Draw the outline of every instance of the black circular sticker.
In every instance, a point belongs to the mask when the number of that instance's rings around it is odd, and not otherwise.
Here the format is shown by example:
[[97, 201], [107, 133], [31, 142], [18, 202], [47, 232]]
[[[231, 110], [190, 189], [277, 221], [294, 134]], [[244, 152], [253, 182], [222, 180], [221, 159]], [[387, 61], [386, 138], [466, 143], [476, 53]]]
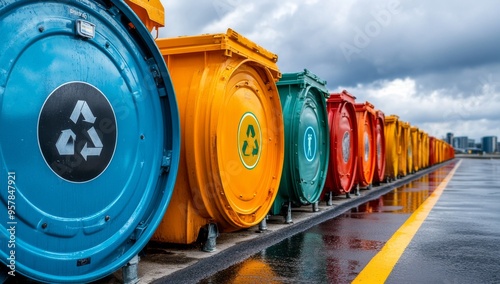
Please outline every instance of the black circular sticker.
[[41, 152], [47, 164], [59, 177], [72, 182], [87, 182], [99, 176], [108, 166], [114, 154], [117, 138], [117, 126], [114, 112], [108, 100], [100, 90], [90, 84], [82, 82], [70, 82], [57, 87], [48, 97], [41, 110], [38, 123], [38, 141]]

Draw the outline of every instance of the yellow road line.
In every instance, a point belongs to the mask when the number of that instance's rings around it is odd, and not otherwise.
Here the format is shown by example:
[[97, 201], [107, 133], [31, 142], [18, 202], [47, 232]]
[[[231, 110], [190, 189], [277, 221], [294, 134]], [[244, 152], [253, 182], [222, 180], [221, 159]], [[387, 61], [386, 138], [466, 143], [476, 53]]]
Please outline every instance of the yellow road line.
[[394, 234], [387, 242], [378, 254], [376, 255], [371, 260], [354, 280], [352, 283], [384, 283], [389, 276], [397, 262], [424, 221], [440, 197], [452, 177], [460, 165], [462, 161], [461, 159], [453, 169], [433, 192], [409, 218]]

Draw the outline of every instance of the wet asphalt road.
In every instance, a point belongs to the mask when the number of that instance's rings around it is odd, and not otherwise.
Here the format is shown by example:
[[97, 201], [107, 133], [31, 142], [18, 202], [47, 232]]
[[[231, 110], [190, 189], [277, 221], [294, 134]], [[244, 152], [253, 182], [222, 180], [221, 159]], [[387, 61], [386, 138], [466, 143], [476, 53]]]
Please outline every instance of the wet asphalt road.
[[464, 159], [462, 163], [439, 200], [403, 255], [386, 283], [500, 283], [500, 160], [486, 160]]
[[[457, 163], [453, 162], [435, 171], [378, 198], [353, 209], [344, 214], [291, 237], [254, 255], [245, 261], [204, 279], [199, 283], [350, 283], [395, 232], [433, 191]], [[500, 160], [485, 160], [463, 159], [462, 163], [425, 221], [395, 266], [386, 283], [500, 283]]]

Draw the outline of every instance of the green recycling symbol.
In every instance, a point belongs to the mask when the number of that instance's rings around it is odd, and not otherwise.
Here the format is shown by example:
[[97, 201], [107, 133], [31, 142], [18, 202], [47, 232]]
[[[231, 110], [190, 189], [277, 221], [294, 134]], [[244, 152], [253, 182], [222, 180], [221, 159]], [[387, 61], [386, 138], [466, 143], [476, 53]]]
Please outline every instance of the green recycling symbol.
[[254, 145], [251, 152], [251, 155], [254, 156], [258, 155], [259, 151], [259, 145], [257, 139], [255, 139], [255, 133], [254, 126], [249, 124], [246, 133], [246, 135], [247, 139], [245, 140], [244, 141], [242, 149], [242, 152], [244, 156], [250, 156], [250, 154], [247, 154], [247, 149], [249, 145], [248, 140], [250, 138], [254, 140]]
[[238, 131], [238, 142], [239, 152], [240, 158], [242, 162], [247, 169], [253, 169], [257, 164], [260, 158], [262, 137], [261, 131], [259, 123], [257, 119], [253, 113], [245, 113], [242, 117], [239, 124]]

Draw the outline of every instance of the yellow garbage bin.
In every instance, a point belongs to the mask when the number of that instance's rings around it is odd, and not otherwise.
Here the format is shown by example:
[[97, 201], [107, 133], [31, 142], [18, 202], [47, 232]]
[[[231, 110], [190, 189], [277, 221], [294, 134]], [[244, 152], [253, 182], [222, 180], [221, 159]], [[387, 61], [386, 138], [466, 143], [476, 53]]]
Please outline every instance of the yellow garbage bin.
[[397, 115], [390, 115], [385, 117], [385, 127], [386, 149], [386, 165], [385, 172], [387, 182], [397, 179], [399, 171], [399, 139], [401, 130], [401, 126]]
[[410, 124], [407, 122], [400, 121], [401, 127], [401, 132], [399, 138], [399, 145], [398, 149], [399, 165], [398, 167], [399, 171], [399, 176], [402, 177], [407, 176], [408, 172], [409, 165], [412, 164], [411, 154], [412, 148], [411, 150], [410, 131]]

